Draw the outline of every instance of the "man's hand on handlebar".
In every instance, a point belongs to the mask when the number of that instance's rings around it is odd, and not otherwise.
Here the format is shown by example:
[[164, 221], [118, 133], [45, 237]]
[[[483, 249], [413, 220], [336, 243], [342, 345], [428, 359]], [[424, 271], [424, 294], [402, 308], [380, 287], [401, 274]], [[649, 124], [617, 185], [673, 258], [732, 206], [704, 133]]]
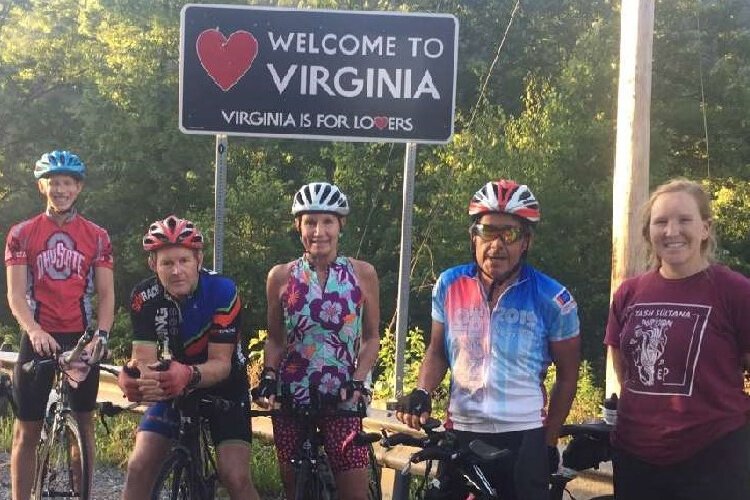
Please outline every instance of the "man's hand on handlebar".
[[420, 388], [415, 388], [409, 395], [401, 397], [398, 402], [396, 412], [396, 418], [403, 423], [415, 429], [420, 429], [427, 421], [431, 413], [431, 398], [429, 393], [425, 390]]
[[61, 350], [60, 346], [51, 335], [40, 327], [29, 330], [27, 333], [33, 349], [36, 354], [43, 357], [51, 357]]
[[[184, 394], [193, 374], [193, 370], [190, 365], [184, 364], [174, 360], [171, 360], [168, 365], [160, 361], [147, 366], [150, 370], [143, 375], [143, 380], [152, 380], [156, 382], [163, 395], [161, 399], [170, 399]], [[154, 395], [158, 396], [158, 392], [154, 392]], [[144, 386], [141, 386], [142, 391]]]
[[145, 399], [141, 391], [139, 382], [140, 372], [136, 361], [131, 359], [122, 368], [119, 374], [117, 382], [125, 398], [132, 402], [139, 402]]

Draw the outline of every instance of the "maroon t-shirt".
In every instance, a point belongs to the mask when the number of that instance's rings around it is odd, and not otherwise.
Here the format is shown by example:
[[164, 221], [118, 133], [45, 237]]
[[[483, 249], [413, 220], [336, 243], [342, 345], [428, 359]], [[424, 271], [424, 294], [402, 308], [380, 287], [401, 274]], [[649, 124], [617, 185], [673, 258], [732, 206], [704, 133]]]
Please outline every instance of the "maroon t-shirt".
[[668, 464], [685, 460], [722, 436], [740, 427], [750, 419], [750, 397], [743, 393], [742, 355], [750, 351], [750, 279], [719, 265], [712, 265], [706, 270], [684, 279], [670, 280], [664, 278], [655, 270], [625, 281], [615, 293], [610, 311], [604, 343], [620, 349], [624, 360], [625, 378], [618, 407], [618, 418], [613, 440], [615, 445], [651, 463]]

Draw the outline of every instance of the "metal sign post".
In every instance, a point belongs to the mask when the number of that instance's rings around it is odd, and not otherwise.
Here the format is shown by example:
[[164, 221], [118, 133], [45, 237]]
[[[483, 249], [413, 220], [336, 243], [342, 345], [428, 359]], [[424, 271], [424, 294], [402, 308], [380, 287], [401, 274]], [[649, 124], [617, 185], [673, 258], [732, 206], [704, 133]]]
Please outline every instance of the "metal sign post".
[[403, 392], [404, 354], [408, 329], [408, 316], [410, 281], [409, 277], [412, 251], [412, 216], [416, 151], [417, 147], [416, 143], [407, 143], [404, 158], [404, 170], [402, 212], [402, 221], [400, 247], [399, 284], [397, 302], [396, 351], [395, 355], [394, 392], [396, 398], [402, 397]]
[[215, 229], [214, 240], [213, 268], [216, 272], [221, 273], [223, 269], [223, 250], [224, 230], [225, 208], [226, 194], [227, 188], [226, 183], [227, 161], [228, 138], [226, 134], [217, 134], [216, 139], [215, 172], [215, 220], [214, 225]]

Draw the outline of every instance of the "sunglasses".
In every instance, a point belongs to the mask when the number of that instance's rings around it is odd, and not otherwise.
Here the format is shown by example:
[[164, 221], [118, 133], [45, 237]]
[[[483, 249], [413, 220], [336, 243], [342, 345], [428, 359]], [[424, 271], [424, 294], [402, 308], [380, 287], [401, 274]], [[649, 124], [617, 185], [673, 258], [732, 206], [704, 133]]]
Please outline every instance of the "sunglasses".
[[510, 245], [520, 240], [524, 235], [524, 231], [521, 227], [513, 226], [497, 226], [482, 224], [474, 224], [472, 227], [472, 234], [478, 236], [485, 242], [490, 242], [500, 238], [504, 245]]

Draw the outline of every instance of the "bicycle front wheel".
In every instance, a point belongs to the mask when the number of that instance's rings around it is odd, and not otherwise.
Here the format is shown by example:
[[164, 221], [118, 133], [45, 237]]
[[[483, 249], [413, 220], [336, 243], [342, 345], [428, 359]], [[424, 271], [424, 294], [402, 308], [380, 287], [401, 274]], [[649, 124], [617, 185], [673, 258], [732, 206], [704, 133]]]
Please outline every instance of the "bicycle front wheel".
[[191, 475], [191, 462], [188, 453], [182, 449], [176, 448], [171, 451], [158, 474], [156, 483], [151, 496], [151, 500], [201, 500], [194, 488]]
[[77, 422], [72, 414], [65, 414], [57, 425], [47, 432], [46, 438], [40, 443], [37, 453], [37, 461], [33, 486], [32, 497], [36, 500], [44, 498], [68, 498], [88, 500], [90, 479], [89, 474], [89, 459], [85, 436], [81, 433]]
[[318, 470], [314, 470], [310, 462], [305, 460], [301, 462], [300, 466], [295, 473], [295, 489], [294, 500], [328, 500], [333, 498], [327, 490], [319, 475], [322, 471]]
[[381, 481], [381, 467], [377, 462], [372, 444], [368, 444], [368, 455], [369, 459], [368, 472], [368, 500], [382, 500]]

